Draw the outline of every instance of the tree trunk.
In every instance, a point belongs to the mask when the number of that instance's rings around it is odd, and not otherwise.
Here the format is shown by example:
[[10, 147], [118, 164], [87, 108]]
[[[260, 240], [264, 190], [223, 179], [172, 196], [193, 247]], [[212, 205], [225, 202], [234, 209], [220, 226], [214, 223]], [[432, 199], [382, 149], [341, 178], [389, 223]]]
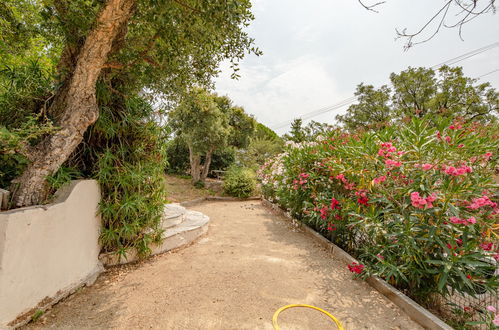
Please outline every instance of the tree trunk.
[[201, 174], [201, 181], [204, 182], [205, 182], [206, 179], [209, 172], [209, 170], [211, 163], [212, 158], [213, 148], [206, 153], [205, 160], [203, 167], [203, 170]]
[[192, 182], [195, 183], [199, 181], [200, 179], [201, 173], [200, 156], [194, 153], [191, 147], [192, 146], [189, 146], [189, 150], [190, 168], [190, 173], [192, 178]]
[[135, 0], [108, 0], [101, 11], [94, 27], [89, 33], [79, 52], [74, 70], [65, 88], [57, 94], [51, 107], [50, 113], [56, 114], [56, 124], [59, 128], [56, 132], [48, 136], [34, 147], [29, 158], [30, 163], [22, 174], [13, 181], [11, 188], [13, 195], [12, 201], [14, 205], [20, 207], [38, 204], [46, 198], [47, 188], [46, 177], [56, 172], [82, 140], [84, 133], [89, 126], [97, 120], [99, 112], [95, 93], [96, 83], [103, 66], [106, 62], [113, 43], [121, 27], [127, 24], [132, 14]]

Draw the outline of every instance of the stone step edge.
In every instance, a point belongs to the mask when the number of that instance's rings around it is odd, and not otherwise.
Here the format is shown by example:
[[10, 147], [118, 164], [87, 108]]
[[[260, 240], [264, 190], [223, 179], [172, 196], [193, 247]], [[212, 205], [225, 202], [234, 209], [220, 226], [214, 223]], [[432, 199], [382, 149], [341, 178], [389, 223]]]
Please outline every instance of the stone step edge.
[[[180, 247], [189, 244], [207, 232], [209, 225], [209, 218], [205, 215], [207, 221], [200, 226], [188, 229], [172, 235], [165, 237], [160, 245], [151, 246], [151, 253], [149, 256], [157, 255]], [[126, 253], [126, 255], [121, 257], [115, 253], [111, 252], [103, 253], [99, 254], [99, 259], [105, 267], [109, 267], [131, 263], [139, 261], [141, 259], [135, 250], [131, 250]]]

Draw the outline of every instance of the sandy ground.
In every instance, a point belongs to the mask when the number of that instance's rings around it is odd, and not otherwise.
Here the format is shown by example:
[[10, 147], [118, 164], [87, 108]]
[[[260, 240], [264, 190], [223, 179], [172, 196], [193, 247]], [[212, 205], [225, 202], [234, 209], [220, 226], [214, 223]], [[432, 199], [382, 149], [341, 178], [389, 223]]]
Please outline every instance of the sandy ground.
[[[389, 301], [363, 281], [353, 280], [344, 263], [331, 258], [326, 251], [284, 219], [271, 213], [257, 201], [240, 202], [208, 202], [192, 208], [211, 216], [209, 233], [190, 246], [155, 257], [136, 265], [114, 268], [101, 276], [93, 286], [82, 289], [50, 310], [35, 323], [28, 325], [26, 329], [54, 328], [65, 329], [272, 329], [272, 315], [279, 307], [293, 303], [303, 303], [315, 305], [330, 312], [338, 318], [346, 329], [422, 329]], [[313, 310], [296, 308], [284, 311], [279, 318], [281, 329], [335, 329], [334, 325], [322, 314]]]

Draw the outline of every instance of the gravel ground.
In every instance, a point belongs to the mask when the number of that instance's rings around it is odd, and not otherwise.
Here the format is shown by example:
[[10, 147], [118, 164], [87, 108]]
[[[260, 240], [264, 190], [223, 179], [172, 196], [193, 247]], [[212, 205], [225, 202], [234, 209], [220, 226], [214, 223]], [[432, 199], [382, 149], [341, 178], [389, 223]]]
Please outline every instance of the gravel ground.
[[[82, 289], [54, 307], [34, 323], [27, 325], [26, 329], [272, 329], [272, 315], [278, 308], [288, 304], [301, 303], [311, 304], [327, 310], [340, 320], [346, 329], [422, 329], [387, 299], [361, 280], [354, 280], [342, 261], [332, 259], [324, 249], [281, 217], [271, 213], [257, 201], [238, 202], [206, 202], [192, 208], [208, 215], [211, 219], [209, 233], [188, 247], [151, 258], [138, 264], [113, 268], [101, 276], [93, 286]], [[279, 317], [279, 323], [282, 329], [335, 329], [334, 324], [319, 312], [309, 309], [294, 308], [284, 311]]]

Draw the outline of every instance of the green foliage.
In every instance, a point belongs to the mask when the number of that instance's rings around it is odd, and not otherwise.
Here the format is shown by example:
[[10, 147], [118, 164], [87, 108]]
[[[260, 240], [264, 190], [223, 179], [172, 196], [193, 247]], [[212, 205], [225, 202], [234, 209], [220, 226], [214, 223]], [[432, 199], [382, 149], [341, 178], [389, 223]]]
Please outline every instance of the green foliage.
[[167, 164], [166, 157], [164, 129], [155, 121], [155, 112], [147, 101], [138, 96], [129, 97], [124, 100], [120, 94], [110, 93], [107, 98], [101, 95], [101, 114], [98, 120], [85, 134], [85, 142], [81, 145], [68, 162], [68, 166], [75, 167], [87, 176], [96, 178], [99, 182], [102, 194], [100, 205], [103, 226], [100, 239], [103, 251], [114, 252], [124, 255], [128, 249], [135, 249], [142, 257], [150, 253], [150, 243], [160, 242], [162, 232], [160, 222], [166, 197], [164, 178], [164, 172]]
[[291, 141], [298, 143], [302, 142], [306, 140], [306, 133], [303, 127], [302, 126], [302, 119], [298, 118], [294, 119], [291, 125], [291, 129], [290, 133], [285, 135], [283, 139]]
[[64, 185], [71, 182], [72, 180], [81, 179], [82, 177], [82, 173], [76, 169], [62, 166], [56, 173], [48, 177], [47, 180], [51, 189], [55, 192], [59, 189]]
[[256, 186], [256, 179], [255, 174], [252, 169], [242, 167], [232, 166], [227, 172], [224, 178], [224, 186], [223, 184], [224, 193], [228, 194], [228, 195], [240, 198], [247, 198], [251, 196], [255, 192]]
[[376, 90], [372, 85], [361, 84], [357, 86], [356, 95], [359, 102], [350, 106], [345, 115], [339, 115], [335, 118], [348, 129], [352, 131], [359, 128], [366, 128], [379, 129], [387, 125], [410, 119], [414, 116], [422, 117], [428, 115], [437, 121], [441, 118], [461, 118], [466, 121], [492, 122], [497, 120], [499, 105], [499, 93], [488, 83], [477, 84], [477, 80], [465, 77], [460, 67], [441, 66], [436, 73], [433, 69], [419, 68], [410, 68], [398, 74], [393, 73], [389, 76], [394, 89], [389, 88], [385, 85]]
[[286, 208], [297, 218], [312, 226], [358, 258], [366, 266], [361, 276], [378, 275], [422, 302], [436, 294], [447, 296], [456, 293], [475, 295], [489, 291], [494, 295], [499, 284], [496, 274], [499, 242], [497, 238], [498, 186], [494, 179], [499, 143], [495, 135], [499, 128], [496, 124], [483, 125], [477, 122], [468, 124], [424, 117], [396, 127], [386, 127], [378, 131], [358, 132], [350, 135], [336, 129], [314, 142], [291, 145], [283, 154], [268, 162], [259, 174], [264, 195]]
[[389, 104], [391, 91], [385, 84], [378, 89], [376, 89], [371, 85], [365, 85], [362, 83], [357, 86], [355, 94], [357, 97], [358, 103], [350, 106], [345, 115], [338, 115], [336, 118], [339, 122], [343, 123], [347, 129], [352, 130], [357, 128], [382, 127], [393, 118], [391, 118], [392, 112]]

